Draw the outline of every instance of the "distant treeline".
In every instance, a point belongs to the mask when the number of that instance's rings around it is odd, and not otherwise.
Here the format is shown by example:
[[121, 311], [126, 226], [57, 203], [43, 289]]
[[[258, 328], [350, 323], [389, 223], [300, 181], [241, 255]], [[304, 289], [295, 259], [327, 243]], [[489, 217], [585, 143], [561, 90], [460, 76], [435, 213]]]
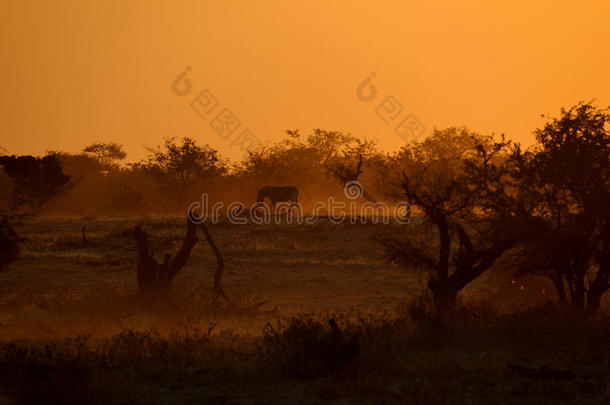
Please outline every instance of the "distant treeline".
[[341, 180], [332, 172], [361, 157], [367, 169], [360, 179], [374, 187], [375, 166], [387, 159], [376, 147], [374, 142], [368, 142], [342, 132], [315, 129], [311, 135], [303, 136], [297, 131], [287, 131], [287, 136], [281, 141], [249, 152], [246, 160], [236, 163], [223, 157], [209, 145], [201, 145], [191, 138], [165, 138], [156, 148], [147, 148], [148, 157], [136, 163], [123, 163], [127, 155], [119, 143], [96, 143], [85, 147], [81, 153], [74, 154], [57, 151], [48, 152], [44, 157], [22, 156], [2, 156], [0, 162], [5, 171], [0, 171], [0, 209], [5, 212], [71, 215], [182, 214], [190, 202], [201, 200], [202, 193], [207, 193], [211, 199], [226, 201], [242, 201], [247, 204], [254, 203], [258, 189], [266, 185], [293, 185], [299, 188], [304, 204], [311, 203], [317, 198], [327, 198], [330, 193], [342, 195]]
[[4, 210], [15, 212], [78, 214], [128, 214], [183, 213], [190, 202], [199, 200], [204, 191], [214, 200], [254, 202], [257, 189], [265, 185], [291, 185], [299, 188], [306, 204], [333, 194], [343, 196], [343, 187], [357, 180], [363, 186], [362, 200], [391, 202], [408, 201], [423, 213], [434, 236], [428, 232], [422, 241], [409, 234], [405, 239], [379, 239], [391, 260], [402, 263], [408, 268], [426, 268], [430, 274], [428, 284], [437, 308], [442, 312], [454, 308], [458, 294], [465, 286], [492, 267], [498, 259], [513, 259], [516, 272], [543, 275], [554, 283], [560, 303], [569, 303], [577, 311], [598, 312], [603, 294], [610, 288], [610, 115], [607, 110], [582, 102], [547, 120], [543, 127], [535, 130], [537, 143], [527, 150], [505, 138], [479, 134], [463, 127], [436, 130], [423, 141], [409, 143], [394, 153], [382, 153], [373, 143], [342, 132], [317, 129], [307, 136], [288, 130], [286, 139], [250, 152], [244, 162], [230, 163], [209, 145], [199, 145], [191, 138], [167, 138], [159, 147], [149, 149], [149, 157], [135, 164], [121, 164], [126, 155], [119, 144], [92, 144], [77, 155], [52, 151], [45, 157], [5, 156], [0, 158], [5, 173], [1, 179]]

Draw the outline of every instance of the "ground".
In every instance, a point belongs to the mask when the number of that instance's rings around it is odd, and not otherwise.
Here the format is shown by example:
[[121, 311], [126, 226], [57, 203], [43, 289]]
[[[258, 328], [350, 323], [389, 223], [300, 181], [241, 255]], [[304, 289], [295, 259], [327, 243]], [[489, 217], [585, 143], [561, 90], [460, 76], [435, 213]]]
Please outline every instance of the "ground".
[[[546, 307], [523, 305], [521, 312], [507, 313], [508, 295], [522, 303], [527, 302], [524, 290], [540, 298], [544, 296], [537, 286], [514, 283], [504, 275], [487, 275], [468, 288], [464, 295], [470, 299], [453, 321], [430, 318], [426, 302], [416, 300], [425, 289], [425, 274], [390, 263], [375, 238], [426, 233], [426, 225], [334, 224], [323, 221], [316, 225], [208, 225], [226, 261], [223, 285], [232, 302], [213, 301], [212, 287], [215, 258], [202, 235], [186, 267], [177, 275], [171, 295], [152, 302], [142, 300], [137, 291], [135, 242], [131, 231], [138, 222], [150, 233], [157, 258], [178, 247], [186, 229], [184, 217], [131, 219], [73, 218], [24, 219], [13, 224], [22, 241], [20, 257], [0, 277], [0, 383], [7, 402], [40, 403], [42, 397], [70, 403], [315, 403], [331, 401], [357, 403], [600, 403], [610, 398], [608, 320], [576, 320], [559, 317]], [[320, 338], [329, 335], [329, 318], [337, 319], [345, 339], [357, 342], [359, 353], [342, 366], [329, 365], [320, 353]], [[509, 362], [534, 370], [534, 378], [510, 371]], [[569, 378], [544, 377], [547, 368]], [[86, 242], [80, 233], [84, 225]]]
[[[135, 317], [129, 304], [123, 312], [117, 303], [128, 303], [128, 297], [137, 293], [135, 273], [136, 261], [135, 243], [131, 231], [136, 223], [141, 222], [154, 239], [153, 245], [158, 259], [166, 250], [177, 249], [185, 232], [184, 218], [128, 219], [36, 219], [16, 223], [17, 234], [25, 238], [19, 260], [13, 264], [8, 272], [0, 274], [0, 337], [11, 338], [27, 336], [50, 337], [87, 333], [97, 336], [119, 333], [126, 322], [138, 319], [150, 326], [167, 326], [153, 313]], [[414, 274], [397, 265], [389, 264], [375, 237], [403, 232], [416, 232], [419, 225], [402, 226], [378, 225], [334, 225], [327, 222], [316, 225], [249, 225], [211, 224], [209, 228], [225, 258], [226, 264], [223, 285], [228, 294], [235, 299], [248, 301], [253, 305], [264, 302], [257, 310], [257, 316], [237, 317], [221, 327], [239, 328], [255, 334], [268, 319], [264, 314], [289, 315], [298, 312], [313, 312], [317, 313], [354, 311], [368, 313], [391, 311], [408, 296], [419, 292], [421, 286]], [[177, 277], [173, 288], [175, 296], [196, 298], [187, 311], [189, 316], [204, 316], [223, 323], [227, 320], [214, 318], [205, 299], [210, 296], [215, 266], [215, 258], [202, 233], [187, 265]], [[82, 241], [81, 230], [84, 225], [87, 244]], [[92, 326], [92, 316], [97, 318]]]

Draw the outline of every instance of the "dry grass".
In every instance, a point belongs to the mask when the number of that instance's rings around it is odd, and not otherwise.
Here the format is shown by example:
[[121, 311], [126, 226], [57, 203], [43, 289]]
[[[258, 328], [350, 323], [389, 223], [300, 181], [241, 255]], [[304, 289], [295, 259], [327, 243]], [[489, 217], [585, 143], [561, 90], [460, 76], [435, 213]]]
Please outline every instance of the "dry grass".
[[[36, 219], [16, 224], [17, 233], [26, 238], [20, 258], [7, 273], [0, 273], [0, 391], [7, 402], [44, 403], [314, 403], [333, 401], [356, 403], [598, 403], [610, 400], [610, 318], [602, 316], [591, 320], [575, 319], [540, 303], [540, 285], [512, 284], [504, 278], [490, 275], [478, 281], [464, 295], [453, 319], [435, 319], [421, 281], [400, 267], [388, 265], [372, 241], [372, 236], [421, 231], [414, 227], [399, 229], [388, 226], [357, 225], [291, 226], [231, 226], [221, 224], [209, 227], [228, 260], [224, 284], [232, 302], [214, 302], [211, 291], [215, 257], [203, 243], [197, 245], [187, 266], [177, 277], [172, 296], [155, 303], [142, 301], [136, 292], [134, 243], [130, 231], [137, 220], [115, 219]], [[144, 221], [154, 238], [157, 254], [178, 245], [184, 232], [183, 218], [164, 218]], [[356, 342], [359, 353], [345, 362], [329, 361], [324, 343], [331, 317], [337, 321], [345, 342]], [[506, 363], [514, 363], [537, 370], [541, 367], [569, 371], [574, 377], [563, 381], [530, 378], [511, 372]], [[89, 244], [82, 246], [79, 229], [86, 221]]]
[[[219, 328], [239, 329], [243, 332], [260, 334], [260, 329], [273, 316], [304, 311], [320, 312], [358, 310], [362, 312], [382, 312], [396, 305], [409, 290], [415, 292], [418, 287], [412, 276], [399, 267], [387, 264], [382, 254], [374, 249], [372, 236], [381, 232], [397, 232], [386, 226], [337, 226], [257, 225], [233, 226], [225, 224], [211, 225], [210, 229], [226, 259], [224, 286], [235, 305], [213, 305], [211, 290], [216, 259], [204, 241], [197, 244], [187, 265], [177, 277], [171, 300], [153, 309], [138, 302], [135, 279], [135, 244], [131, 232], [138, 219], [27, 219], [15, 225], [18, 234], [28, 238], [23, 244], [19, 260], [12, 265], [9, 272], [0, 274], [0, 338], [73, 336], [84, 333], [101, 336], [119, 333], [124, 327], [135, 326], [124, 322], [126, 318], [141, 318], [144, 326], [153, 326], [165, 331], [186, 320], [195, 317], [207, 317], [220, 324]], [[142, 221], [153, 237], [153, 244], [157, 255], [178, 247], [184, 232], [184, 218], [157, 218]], [[80, 231], [83, 225], [87, 226], [88, 245], [82, 245]]]

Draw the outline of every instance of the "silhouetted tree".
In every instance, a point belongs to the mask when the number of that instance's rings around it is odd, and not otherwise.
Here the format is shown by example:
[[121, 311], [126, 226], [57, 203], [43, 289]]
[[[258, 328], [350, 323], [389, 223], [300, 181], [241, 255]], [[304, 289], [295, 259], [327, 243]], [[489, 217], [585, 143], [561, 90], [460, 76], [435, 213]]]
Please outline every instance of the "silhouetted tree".
[[134, 230], [134, 236], [136, 241], [138, 257], [137, 274], [137, 281], [140, 292], [146, 296], [154, 297], [159, 295], [163, 295], [169, 292], [172, 281], [186, 263], [191, 251], [199, 239], [196, 234], [196, 224], [187, 217], [187, 230], [181, 246], [179, 250], [172, 259], [172, 252], [166, 252], [161, 263], [157, 262], [153, 256], [153, 252], [149, 244], [148, 233], [142, 229], [141, 225], [137, 225]]
[[9, 205], [11, 209], [15, 209], [27, 203], [34, 213], [38, 213], [41, 207], [46, 203], [58, 195], [66, 191], [75, 184], [70, 181], [71, 177], [65, 174], [59, 161], [56, 155], [50, 154], [44, 157], [38, 158], [31, 156], [4, 156], [0, 157], [0, 163], [4, 168], [5, 173], [10, 177], [12, 184], [12, 190]]
[[341, 153], [346, 148], [358, 141], [355, 137], [348, 133], [337, 131], [330, 131], [318, 128], [316, 128], [311, 135], [307, 136], [307, 145], [318, 153], [320, 157], [320, 163], [323, 165], [329, 162], [333, 158]]
[[351, 144], [357, 140], [349, 134], [337, 131], [330, 131], [317, 128], [304, 140], [298, 130], [287, 130], [288, 137], [279, 142], [259, 148], [255, 151], [251, 151], [245, 165], [244, 173], [253, 176], [266, 178], [265, 183], [273, 182], [279, 185], [295, 185], [302, 179], [319, 178], [326, 170], [326, 164], [339, 155]]
[[[379, 155], [376, 148], [375, 142], [363, 141], [355, 139], [355, 145], [348, 145], [342, 150], [340, 154], [334, 156], [327, 160], [325, 164], [328, 171], [332, 176], [340, 182], [344, 188], [353, 182], [359, 181], [363, 171], [365, 162], [369, 164], [372, 159], [379, 159]], [[376, 198], [369, 194], [363, 183], [360, 183], [362, 197], [368, 201], [374, 203], [378, 201]]]
[[133, 179], [136, 174], [128, 172], [123, 176], [116, 178], [111, 183], [109, 191], [109, 199], [108, 203], [109, 207], [115, 211], [126, 213], [137, 213], [141, 214], [149, 209], [149, 207], [145, 192], [138, 186], [137, 179]]
[[[516, 244], [518, 237], [509, 226], [513, 213], [502, 210], [502, 205], [489, 204], [491, 196], [480, 191], [497, 188], [505, 175], [505, 155], [510, 145], [504, 139], [496, 143], [493, 138], [479, 135], [464, 128], [449, 128], [441, 131], [435, 130], [432, 136], [421, 142], [416, 142], [405, 147], [391, 159], [390, 164], [395, 167], [393, 195], [405, 199], [421, 209], [436, 229], [439, 242], [419, 244], [409, 237], [405, 240], [385, 239], [380, 241], [388, 250], [392, 259], [399, 261], [406, 265], [423, 266], [430, 271], [428, 282], [437, 310], [442, 313], [452, 310], [455, 305], [458, 293], [467, 285], [489, 269], [502, 254]], [[436, 252], [429, 247], [437, 246]]]
[[7, 174], [2, 170], [0, 170], [0, 200], [2, 203], [0, 207], [0, 210], [8, 210], [11, 199], [12, 191], [11, 181]]
[[292, 185], [296, 184], [303, 173], [309, 172], [310, 174], [316, 170], [317, 157], [306, 144], [301, 141], [299, 132], [295, 130], [293, 131], [287, 131], [288, 137], [281, 141], [271, 145], [262, 146], [255, 150], [249, 152], [241, 174], [244, 177], [248, 176], [263, 180], [265, 184]]
[[13, 229], [9, 224], [7, 218], [3, 218], [0, 222], [0, 271], [5, 271], [8, 265], [14, 261], [17, 256], [19, 250], [18, 243], [18, 239], [17, 235]]
[[607, 109], [598, 109], [590, 103], [579, 103], [568, 110], [562, 109], [560, 117], [551, 119], [543, 128], [536, 131], [537, 145], [532, 151], [516, 154], [513, 158], [516, 163], [515, 177], [519, 180], [522, 194], [534, 203], [531, 213], [537, 220], [537, 237], [527, 244], [521, 271], [550, 277], [556, 287], [561, 302], [569, 302], [574, 311], [594, 313], [599, 309], [602, 296], [610, 287], [610, 129], [610, 116]]
[[298, 130], [287, 130], [287, 138], [272, 144], [262, 146], [255, 151], [251, 151], [238, 173], [241, 178], [249, 180], [252, 188], [258, 189], [263, 185], [294, 186], [300, 189], [306, 196], [318, 194], [328, 195], [328, 190], [336, 187], [333, 183], [331, 168], [341, 170], [340, 166], [352, 166], [353, 158], [357, 159], [358, 155], [353, 153], [359, 145], [364, 144], [370, 147], [374, 144], [362, 142], [351, 134], [338, 131], [332, 131], [316, 128], [309, 136], [302, 136]]
[[225, 164], [219, 159], [218, 152], [208, 145], [199, 146], [192, 138], [184, 137], [179, 144], [173, 137], [165, 139], [163, 146], [156, 149], [148, 148], [151, 155], [144, 161], [134, 166], [148, 170], [164, 193], [175, 196], [175, 200], [179, 203], [184, 203], [187, 191], [197, 184], [208, 178], [226, 172]]
[[197, 222], [192, 212], [187, 212], [186, 233], [180, 248], [172, 258], [172, 252], [166, 252], [161, 264], [154, 258], [152, 249], [149, 243], [148, 233], [142, 229], [142, 225], [137, 225], [134, 229], [134, 236], [136, 241], [138, 257], [137, 280], [140, 292], [145, 296], [158, 298], [168, 293], [174, 278], [186, 264], [192, 250], [199, 240], [196, 232], [198, 225], [201, 229], [216, 258], [216, 269], [214, 275], [213, 293], [216, 300], [221, 297], [228, 301], [229, 299], [222, 286], [222, 279], [224, 268], [224, 258], [214, 239], [205, 224]]
[[104, 167], [109, 167], [116, 166], [118, 162], [124, 160], [127, 155], [121, 144], [115, 143], [93, 143], [83, 149], [83, 153], [93, 157]]

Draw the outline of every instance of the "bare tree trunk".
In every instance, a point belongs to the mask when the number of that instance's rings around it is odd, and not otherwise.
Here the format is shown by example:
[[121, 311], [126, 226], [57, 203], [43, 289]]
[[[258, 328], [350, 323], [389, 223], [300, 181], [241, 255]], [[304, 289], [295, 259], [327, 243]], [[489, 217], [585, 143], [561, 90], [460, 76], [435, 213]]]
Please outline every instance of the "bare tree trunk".
[[596, 315], [601, 306], [601, 300], [603, 296], [610, 288], [609, 280], [610, 278], [610, 258], [606, 257], [599, 259], [599, 267], [597, 275], [590, 285], [587, 297], [587, 315]]
[[565, 306], [567, 301], [566, 293], [564, 284], [563, 279], [560, 274], [556, 276], [552, 276], [551, 279], [556, 289], [556, 291], [558, 295], [559, 305], [561, 306]]
[[573, 278], [570, 272], [566, 272], [565, 268], [561, 270], [566, 274], [566, 282], [568, 289], [568, 293], [570, 301], [570, 306], [573, 306], [573, 303], [576, 295], [575, 290]]
[[218, 248], [214, 240], [208, 230], [204, 222], [200, 224], [205, 236], [208, 243], [212, 249], [216, 257], [217, 261], [217, 267], [214, 276], [214, 285], [213, 290], [215, 293], [215, 299], [221, 297], [229, 301], [229, 299], [222, 287], [222, 278], [224, 267], [224, 260], [222, 254]]
[[187, 218], [187, 229], [185, 237], [179, 250], [175, 257], [171, 260], [171, 253], [165, 253], [163, 262], [160, 264], [155, 260], [149, 247], [148, 234], [142, 230], [140, 225], [137, 225], [134, 230], [134, 236], [137, 244], [138, 260], [137, 276], [138, 286], [142, 294], [153, 296], [167, 294], [174, 278], [186, 263], [192, 249], [198, 241], [196, 234], [196, 225]]
[[598, 312], [601, 306], [601, 302], [602, 294], [600, 294], [596, 291], [594, 292], [590, 292], [587, 296], [587, 306], [586, 311], [587, 315], [591, 316], [595, 316]]
[[440, 238], [440, 246], [439, 257], [435, 272], [429, 281], [428, 285], [432, 293], [436, 309], [441, 314], [446, 314], [454, 309], [458, 292], [459, 292], [449, 280], [449, 259], [451, 248], [451, 237], [449, 231], [449, 225], [446, 220], [442, 215], [431, 215], [432, 222], [437, 226]]
[[428, 282], [428, 286], [432, 294], [435, 306], [439, 314], [445, 315], [453, 311], [456, 305], [456, 301], [459, 290], [448, 280], [438, 280], [432, 279]]
[[[355, 167], [349, 167], [348, 165], [328, 166], [328, 168], [335, 178], [339, 179], [344, 189], [348, 183], [358, 181], [359, 176], [362, 174], [363, 157], [360, 153], [358, 160]], [[362, 194], [361, 196], [368, 201], [373, 203], [377, 203], [380, 201], [375, 198], [367, 192], [362, 184], [360, 184]]]
[[457, 296], [462, 289], [485, 272], [509, 249], [515, 245], [515, 240], [511, 238], [500, 240], [485, 250], [476, 251], [466, 231], [458, 223], [456, 226], [460, 242], [460, 252], [457, 263], [457, 267], [451, 275], [448, 274], [449, 266], [449, 258], [451, 250], [451, 239], [448, 225], [442, 216], [437, 216], [436, 221], [441, 241], [439, 261], [434, 278], [430, 280], [428, 284], [432, 292], [436, 307], [440, 314], [451, 312], [455, 308]]
[[576, 313], [580, 313], [584, 312], [585, 308], [585, 293], [586, 295], [585, 289], [584, 272], [580, 271], [576, 271], [575, 274], [576, 278], [574, 284], [574, 294], [572, 304], [573, 309]]
[[369, 202], [373, 203], [377, 203], [380, 201], [374, 197], [367, 192], [364, 188], [364, 185], [362, 188], [363, 195], [361, 196], [366, 199]]
[[84, 246], [88, 245], [88, 241], [86, 237], [86, 225], [83, 225], [81, 229], [82, 241], [83, 246]]

